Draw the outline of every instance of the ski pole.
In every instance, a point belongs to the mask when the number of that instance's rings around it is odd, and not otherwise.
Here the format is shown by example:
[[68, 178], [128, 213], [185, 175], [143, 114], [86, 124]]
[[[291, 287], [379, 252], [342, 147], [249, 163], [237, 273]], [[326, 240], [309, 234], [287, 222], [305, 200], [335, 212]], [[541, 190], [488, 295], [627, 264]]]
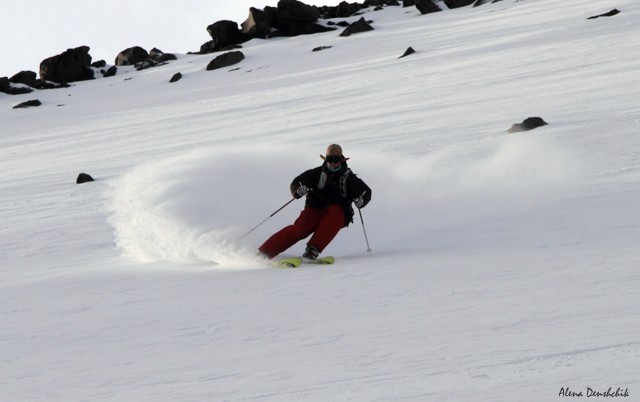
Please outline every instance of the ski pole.
[[287, 206], [297, 198], [294, 197], [270, 215], [269, 216], [242, 236], [238, 239], [240, 240], [242, 239], [258, 228], [260, 226]]
[[360, 218], [362, 225], [366, 243], [367, 245], [367, 252], [371, 252], [372, 251], [369, 245], [369, 243], [365, 227], [362, 215], [361, 210], [359, 207], [358, 210]]

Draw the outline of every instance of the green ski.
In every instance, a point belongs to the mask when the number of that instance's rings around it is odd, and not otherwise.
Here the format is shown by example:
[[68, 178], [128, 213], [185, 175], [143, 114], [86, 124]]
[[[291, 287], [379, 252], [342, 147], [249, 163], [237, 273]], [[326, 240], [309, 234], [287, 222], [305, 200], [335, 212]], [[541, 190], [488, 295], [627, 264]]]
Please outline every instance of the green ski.
[[336, 259], [332, 256], [326, 256], [324, 257], [319, 257], [313, 260], [303, 258], [302, 261], [304, 263], [314, 264], [323, 265], [329, 265], [334, 263]]
[[302, 259], [298, 257], [294, 257], [290, 258], [282, 259], [275, 261], [274, 261], [270, 264], [276, 267], [285, 268], [296, 268], [300, 266], [302, 262]]

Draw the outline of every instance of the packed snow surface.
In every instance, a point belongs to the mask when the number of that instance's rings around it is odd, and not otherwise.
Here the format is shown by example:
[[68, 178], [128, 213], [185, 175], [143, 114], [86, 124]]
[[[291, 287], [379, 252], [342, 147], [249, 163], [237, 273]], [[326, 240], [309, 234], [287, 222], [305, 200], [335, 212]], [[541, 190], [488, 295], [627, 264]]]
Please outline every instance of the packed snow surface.
[[[121, 67], [117, 76], [19, 96], [0, 95], [0, 316], [0, 399], [9, 401], [202, 400], [328, 401], [332, 400], [501, 401], [552, 401], [569, 392], [627, 390], [631, 400], [640, 400], [640, 271], [640, 103], [640, 3], [630, 0], [598, 1], [508, 0], [421, 16], [415, 8], [390, 7], [363, 15], [376, 30], [343, 38], [337, 32], [245, 43], [242, 63], [222, 70], [204, 70], [214, 56], [178, 54], [180, 60], [141, 72]], [[318, 155], [331, 143], [342, 144], [352, 169], [373, 189], [373, 200], [323, 253], [337, 257], [334, 266], [305, 266], [296, 270], [275, 269], [255, 259], [256, 249], [268, 236], [296, 218], [304, 203], [296, 200], [245, 238], [240, 237], [289, 200], [288, 183], [299, 173], [322, 163]], [[506, 134], [508, 127], [532, 116], [541, 116], [549, 125], [524, 133]], [[15, 111], [13, 105], [37, 97], [43, 106]], [[90, 173], [97, 181], [76, 186], [79, 172]], [[621, 10], [618, 16], [588, 20], [613, 8]], [[282, 255], [300, 255], [303, 241]], [[179, 71], [184, 79], [169, 85], [169, 79]], [[399, 59], [409, 45], [417, 53]], [[363, 227], [373, 251], [367, 253]]]

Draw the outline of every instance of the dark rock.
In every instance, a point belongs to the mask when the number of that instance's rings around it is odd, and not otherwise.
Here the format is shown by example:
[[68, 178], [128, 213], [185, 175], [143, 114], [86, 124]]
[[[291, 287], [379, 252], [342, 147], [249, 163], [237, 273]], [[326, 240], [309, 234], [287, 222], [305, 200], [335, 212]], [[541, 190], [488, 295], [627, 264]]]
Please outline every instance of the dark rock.
[[238, 27], [236, 22], [226, 20], [222, 20], [208, 26], [207, 31], [212, 38], [213, 45], [213, 49], [219, 49], [235, 45], [242, 43], [248, 39]]
[[266, 7], [265, 9], [273, 13], [273, 28], [282, 32], [286, 36], [295, 36], [319, 33], [333, 30], [333, 28], [323, 26], [316, 23], [320, 16], [320, 12], [317, 7], [308, 5], [296, 0], [280, 0], [276, 9]]
[[416, 5], [416, 1], [414, 0], [403, 0], [403, 5], [402, 5], [404, 8], [414, 6]]
[[357, 13], [361, 9], [359, 3], [347, 3], [346, 1], [342, 1], [336, 8], [335, 16], [331, 18], [346, 18], [351, 16]]
[[607, 17], [614, 16], [620, 13], [621, 12], [617, 9], [612, 9], [612, 10], [606, 13], [594, 16], [587, 18], [588, 19], [595, 19], [601, 17]]
[[332, 48], [332, 46], [319, 46], [321, 47], [317, 47], [312, 50], [314, 52], [320, 51]]
[[128, 48], [124, 50], [118, 54], [115, 60], [115, 66], [122, 66], [135, 65], [142, 62], [150, 57], [149, 53], [143, 48], [138, 46], [133, 46], [135, 47]]
[[41, 105], [42, 104], [39, 100], [35, 99], [37, 100], [30, 100], [19, 104], [14, 106], [13, 109], [25, 108], [32, 107], [37, 107]]
[[281, 29], [289, 36], [295, 36], [300, 34], [299, 31], [304, 31], [304, 26], [311, 23], [315, 23], [319, 19], [320, 15], [319, 10], [315, 7], [308, 5], [296, 0], [279, 0], [274, 17], [274, 27]]
[[100, 60], [91, 64], [91, 67], [99, 69], [102, 68], [106, 67], [106, 61], [104, 60]]
[[249, 17], [241, 25], [242, 32], [248, 35], [259, 38], [265, 39], [271, 30], [273, 21], [273, 12], [264, 11], [251, 7], [249, 11]]
[[474, 3], [474, 7], [479, 6], [483, 4], [491, 2], [492, 3], [497, 3], [503, 1], [501, 0], [477, 0], [475, 4]]
[[416, 8], [420, 11], [422, 15], [441, 11], [443, 10], [431, 0], [415, 0], [415, 4]]
[[17, 83], [27, 85], [33, 88], [37, 88], [40, 84], [36, 73], [32, 71], [21, 71], [10, 78], [9, 81], [12, 83]]
[[242, 52], [238, 51], [233, 51], [231, 52], [225, 53], [215, 58], [210, 62], [206, 68], [207, 72], [213, 70], [230, 66], [238, 63], [243, 60], [245, 56]]
[[353, 34], [374, 30], [374, 29], [362, 16], [359, 20], [353, 23], [346, 28], [346, 29], [339, 35], [343, 37], [347, 37]]
[[182, 75], [179, 71], [178, 73], [174, 74], [170, 80], [169, 82], [172, 83], [179, 81], [182, 77]]
[[93, 182], [95, 180], [88, 174], [84, 173], [80, 173], [77, 178], [76, 180], [76, 184], [81, 184], [89, 182]]
[[0, 77], [0, 92], [5, 93], [9, 95], [15, 95], [26, 94], [34, 91], [33, 89], [26, 87], [14, 87], [12, 86], [8, 77]]
[[0, 92], [7, 93], [7, 91], [11, 88], [10, 81], [8, 77], [0, 77]]
[[452, 9], [457, 8], [468, 6], [474, 3], [477, 0], [444, 0], [444, 1], [448, 8]]
[[401, 58], [402, 58], [412, 54], [416, 52], [415, 51], [412, 47], [409, 47], [402, 56], [398, 57]]
[[[26, 85], [32, 88], [40, 90], [47, 89], [51, 89], [63, 87], [68, 87], [68, 84], [64, 83], [62, 84], [58, 84], [39, 79], [37, 79], [36, 73], [32, 71], [22, 71], [16, 74], [9, 79], [10, 83], [21, 84]], [[23, 90], [27, 88], [22, 87]], [[27, 93], [32, 91], [30, 89]]]
[[103, 75], [104, 78], [115, 76], [117, 72], [117, 67], [115, 66], [111, 66]]
[[165, 64], [169, 61], [177, 60], [177, 57], [173, 54], [169, 53], [165, 53], [160, 50], [156, 48], [153, 48], [149, 53], [150, 58], [157, 62], [159, 64]]
[[137, 62], [135, 66], [137, 71], [139, 71], [158, 66], [160, 64], [151, 58], [148, 58], [138, 63]]
[[363, 8], [374, 7], [395, 6], [399, 6], [399, 3], [395, 0], [365, 0], [363, 4]]
[[517, 123], [512, 125], [512, 127], [507, 131], [510, 133], [514, 133], [518, 132], [527, 131], [543, 126], [548, 125], [548, 123], [544, 121], [541, 117], [530, 117], [525, 119], [522, 123]]
[[162, 64], [168, 63], [166, 62], [171, 61], [177, 60], [177, 56], [171, 53], [164, 53], [158, 57], [157, 57], [153, 59]]
[[82, 46], [77, 48], [67, 50], [61, 54], [48, 58], [41, 62], [39, 73], [41, 79], [58, 83], [66, 83], [94, 79], [94, 73], [91, 67], [91, 57], [89, 54], [90, 47], [86, 46]]

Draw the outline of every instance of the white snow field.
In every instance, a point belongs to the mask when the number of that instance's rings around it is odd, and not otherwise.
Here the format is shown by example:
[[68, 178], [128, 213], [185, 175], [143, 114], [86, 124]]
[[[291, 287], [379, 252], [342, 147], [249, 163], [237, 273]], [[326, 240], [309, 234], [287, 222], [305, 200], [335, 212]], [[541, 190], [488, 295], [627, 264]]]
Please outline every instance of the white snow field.
[[[19, 96], [0, 95], [0, 401], [549, 401], [560, 400], [640, 400], [640, 213], [640, 3], [635, 0], [508, 0], [421, 16], [415, 8], [390, 7], [363, 15], [376, 30], [344, 38], [337, 32], [245, 43], [241, 64], [220, 70], [204, 70], [215, 55], [180, 55], [176, 62], [143, 71], [121, 68], [117, 76]], [[304, 203], [298, 199], [242, 240], [237, 239], [289, 200], [288, 184], [298, 173], [321, 164], [319, 156], [331, 142], [341, 144], [353, 170], [373, 188], [373, 200], [362, 212], [372, 252], [368, 253], [359, 216], [323, 253], [337, 257], [334, 265], [279, 270], [254, 260], [256, 249], [267, 237], [296, 218]], [[508, 127], [536, 115], [550, 124], [527, 132], [507, 134]], [[12, 110], [15, 104], [37, 97], [43, 106]], [[75, 185], [79, 172], [91, 173], [96, 182]], [[615, 8], [622, 12], [614, 17], [587, 19]], [[299, 255], [305, 247], [302, 241], [283, 255]], [[184, 76], [180, 82], [167, 82], [178, 71]], [[399, 59], [410, 45], [417, 53]]]

